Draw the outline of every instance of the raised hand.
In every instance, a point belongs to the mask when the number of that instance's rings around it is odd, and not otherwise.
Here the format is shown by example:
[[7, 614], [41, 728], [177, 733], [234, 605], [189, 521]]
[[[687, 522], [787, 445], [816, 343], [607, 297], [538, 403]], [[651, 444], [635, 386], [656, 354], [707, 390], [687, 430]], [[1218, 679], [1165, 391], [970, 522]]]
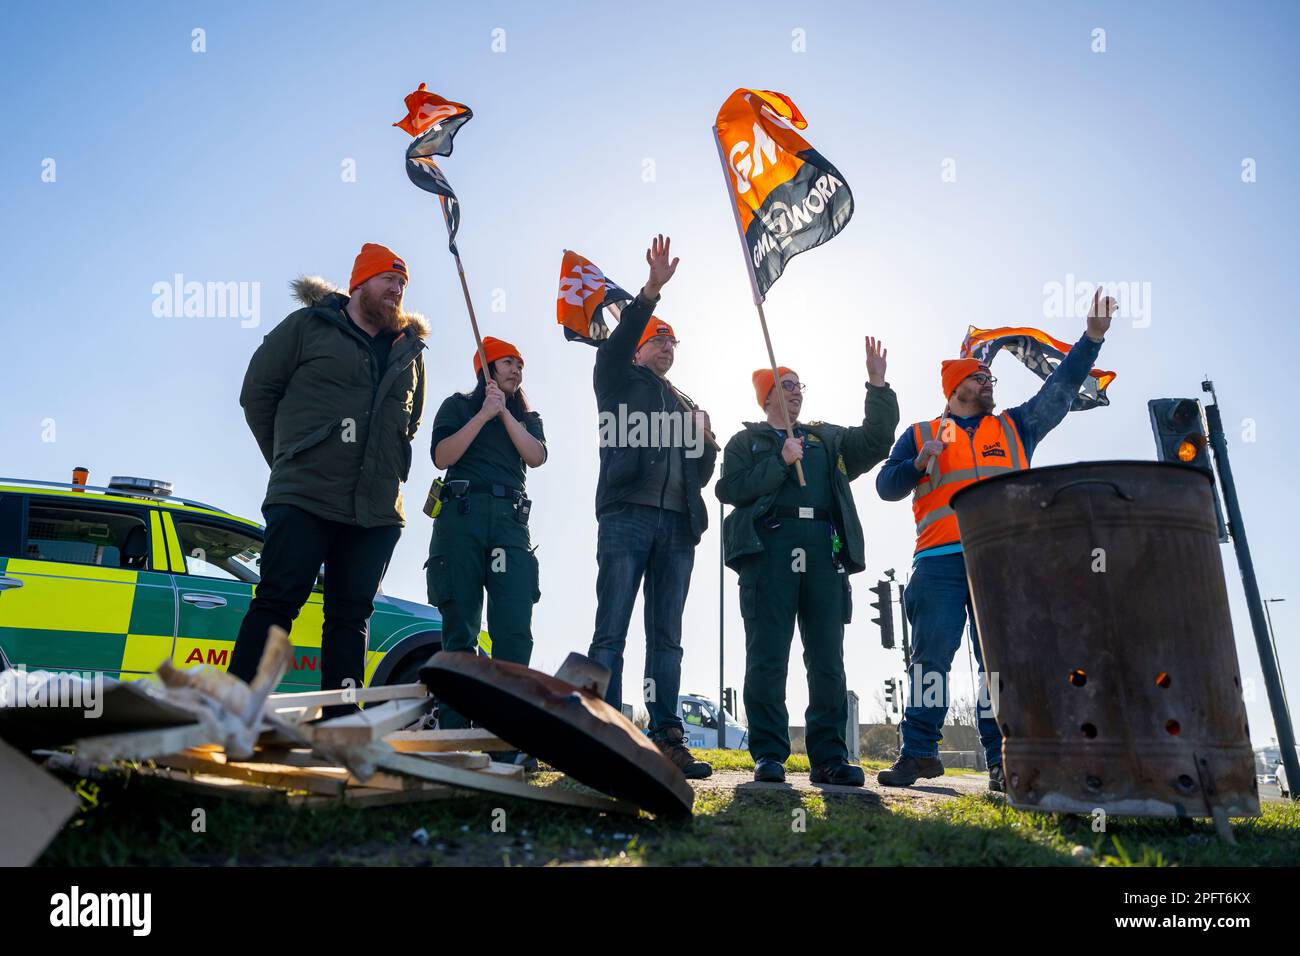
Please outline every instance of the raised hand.
[[865, 339], [866, 347], [866, 364], [869, 383], [875, 386], [882, 386], [886, 384], [885, 376], [887, 365], [887, 351], [880, 340], [868, 335]]
[[649, 277], [642, 290], [646, 297], [652, 299], [658, 296], [662, 288], [674, 275], [679, 259], [675, 258], [670, 259], [670, 239], [660, 234], [654, 239], [646, 254], [646, 260], [650, 267]]
[[1091, 305], [1087, 322], [1087, 334], [1093, 341], [1102, 341], [1111, 324], [1111, 320], [1117, 309], [1117, 300], [1110, 296], [1101, 297], [1102, 289], [1100, 284], [1096, 291]]

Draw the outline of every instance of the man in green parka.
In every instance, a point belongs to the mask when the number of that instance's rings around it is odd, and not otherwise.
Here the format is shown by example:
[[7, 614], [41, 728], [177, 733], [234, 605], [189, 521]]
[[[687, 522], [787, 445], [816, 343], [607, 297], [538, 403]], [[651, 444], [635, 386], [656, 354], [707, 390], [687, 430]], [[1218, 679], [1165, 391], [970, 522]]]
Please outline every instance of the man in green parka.
[[[421, 421], [425, 396], [424, 339], [430, 332], [424, 319], [401, 308], [408, 275], [405, 262], [385, 246], [366, 242], [355, 260], [347, 295], [315, 276], [295, 280], [295, 294], [304, 305], [269, 332], [250, 360], [239, 397], [246, 419], [271, 472], [262, 509], [267, 528], [257, 589], [239, 629], [228, 672], [250, 682], [261, 659], [270, 625], [290, 629], [324, 566], [321, 689], [361, 688], [373, 602], [404, 524], [401, 487], [411, 468], [411, 443]], [[328, 717], [357, 708], [355, 703], [325, 709]]]
[[[847, 692], [843, 658], [844, 626], [851, 618], [850, 574], [864, 570], [864, 539], [849, 483], [888, 457], [899, 415], [896, 395], [885, 381], [887, 351], [874, 338], [866, 337], [867, 388], [863, 424], [851, 427], [798, 420], [804, 387], [794, 370], [779, 367], [780, 384], [769, 368], [752, 374], [757, 400], [767, 420], [747, 423], [727, 444], [716, 496], [735, 508], [724, 521], [725, 564], [738, 572], [746, 640], [744, 695], [756, 781], [782, 782], [790, 747], [785, 691], [790, 650], [796, 618], [799, 624], [809, 685], [806, 739], [814, 783], [863, 786], [863, 770], [847, 761]], [[794, 426], [794, 438], [785, 433], [782, 400]], [[799, 483], [795, 465], [801, 462], [806, 484]]]

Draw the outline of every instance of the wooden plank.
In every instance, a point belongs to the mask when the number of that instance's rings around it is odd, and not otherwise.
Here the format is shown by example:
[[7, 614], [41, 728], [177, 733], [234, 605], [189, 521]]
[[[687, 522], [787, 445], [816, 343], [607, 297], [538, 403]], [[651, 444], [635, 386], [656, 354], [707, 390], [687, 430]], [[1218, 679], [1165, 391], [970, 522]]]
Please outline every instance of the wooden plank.
[[384, 740], [395, 750], [401, 752], [415, 752], [484, 751], [503, 751], [516, 749], [511, 744], [488, 732], [479, 729], [449, 730], [398, 731], [385, 735]]
[[628, 802], [552, 785], [543, 787], [500, 777], [495, 774], [442, 766], [409, 754], [395, 753], [379, 760], [378, 765], [383, 769], [453, 786], [544, 802], [580, 807], [634, 816], [639, 815], [639, 808]]
[[344, 806], [361, 808], [423, 802], [471, 796], [468, 791], [430, 784], [418, 789], [383, 789], [363, 787], [349, 787], [342, 798], [308, 795], [296, 795], [288, 797], [288, 804], [294, 808], [307, 809], [317, 809]]
[[142, 760], [181, 752], [188, 749], [211, 743], [213, 732], [200, 723], [99, 736], [77, 740], [72, 745], [78, 756], [88, 761], [102, 763], [118, 760]]
[[138, 768], [135, 772], [142, 776], [164, 780], [186, 791], [201, 796], [209, 796], [224, 799], [231, 799], [250, 804], [284, 804], [286, 796], [285, 791], [269, 787], [246, 783], [238, 780], [207, 775], [195, 776], [186, 771], [160, 767], [154, 769]]
[[397, 700], [386, 702], [353, 714], [320, 723], [313, 726], [311, 736], [314, 741], [337, 746], [353, 746], [365, 744], [408, 726], [418, 720], [433, 705], [432, 697], [416, 700]]
[[488, 766], [480, 768], [479, 772], [492, 774], [505, 779], [512, 779], [522, 781], [526, 779], [526, 768], [522, 765], [508, 764], [496, 762], [490, 762]]
[[416, 752], [414, 756], [446, 766], [450, 766], [473, 770], [485, 770], [491, 767], [499, 765], [493, 763], [489, 754], [484, 753], [457, 752]]
[[79, 802], [70, 789], [18, 750], [0, 741], [0, 815], [0, 867], [23, 867], [31, 865], [77, 809]]
[[266, 711], [273, 712], [308, 707], [319, 707], [349, 703], [363, 704], [402, 699], [417, 699], [429, 696], [428, 688], [420, 683], [358, 688], [354, 690], [313, 691], [273, 694], [267, 699]]
[[175, 769], [195, 771], [207, 775], [231, 778], [251, 783], [291, 790], [306, 790], [316, 794], [340, 797], [347, 787], [346, 771], [336, 774], [268, 764], [225, 763], [191, 756], [174, 755], [159, 758], [154, 762]]

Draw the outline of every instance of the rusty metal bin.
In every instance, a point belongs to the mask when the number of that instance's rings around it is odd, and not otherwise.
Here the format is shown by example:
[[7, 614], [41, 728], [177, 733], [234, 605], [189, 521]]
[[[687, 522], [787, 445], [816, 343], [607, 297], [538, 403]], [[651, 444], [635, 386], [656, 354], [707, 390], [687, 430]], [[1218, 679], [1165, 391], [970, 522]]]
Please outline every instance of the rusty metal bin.
[[1094, 462], [1032, 469], [978, 482], [953, 496], [982, 648], [1002, 733], [1008, 799], [1016, 807], [1049, 811], [1185, 817], [1259, 814], [1258, 794], [1208, 472], [1190, 466], [1151, 462]]

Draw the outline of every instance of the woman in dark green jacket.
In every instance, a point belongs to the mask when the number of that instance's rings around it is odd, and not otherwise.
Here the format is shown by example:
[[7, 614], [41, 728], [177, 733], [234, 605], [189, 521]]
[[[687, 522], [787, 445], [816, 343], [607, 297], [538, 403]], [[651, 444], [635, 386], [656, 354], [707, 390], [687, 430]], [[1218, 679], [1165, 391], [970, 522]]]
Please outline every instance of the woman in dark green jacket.
[[[766, 421], [746, 424], [726, 445], [721, 477], [714, 489], [718, 499], [735, 507], [723, 524], [725, 562], [739, 574], [741, 610], [746, 634], [745, 707], [757, 781], [781, 782], [790, 745], [785, 693], [789, 657], [796, 620], [800, 630], [809, 685], [806, 737], [813, 782], [860, 786], [865, 782], [862, 769], [847, 762], [847, 695], [843, 656], [844, 626], [851, 618], [849, 575], [865, 569], [863, 534], [849, 484], [888, 456], [899, 417], [896, 395], [885, 381], [886, 353], [878, 341], [866, 338], [867, 383], [863, 424], [849, 428], [820, 422], [800, 423], [804, 386], [791, 368], [760, 369], [752, 375], [757, 403], [766, 412]], [[806, 482], [800, 485], [796, 466], [801, 464]], [[785, 421], [793, 424], [794, 438], [786, 435]]]
[[[518, 350], [508, 342], [485, 336], [483, 347], [493, 378], [485, 379], [477, 351], [473, 359], [478, 382], [473, 392], [452, 394], [442, 404], [433, 423], [432, 454], [435, 466], [446, 471], [441, 507], [434, 525], [427, 568], [428, 601], [438, 607], [443, 619], [443, 650], [473, 652], [478, 647], [485, 591], [492, 658], [528, 665], [532, 648], [531, 622], [533, 605], [540, 597], [537, 562], [531, 546], [527, 522], [531, 503], [525, 495], [525, 468], [541, 466], [547, 455], [541, 417], [530, 409], [522, 388], [524, 362]], [[465, 727], [466, 719], [442, 705], [439, 724], [445, 728]]]

